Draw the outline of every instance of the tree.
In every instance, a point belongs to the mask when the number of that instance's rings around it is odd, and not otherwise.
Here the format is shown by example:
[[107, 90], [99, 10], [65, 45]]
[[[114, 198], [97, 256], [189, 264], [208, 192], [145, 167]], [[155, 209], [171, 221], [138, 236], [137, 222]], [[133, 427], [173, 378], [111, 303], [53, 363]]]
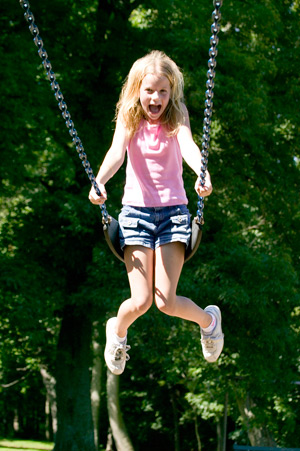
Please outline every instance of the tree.
[[[56, 387], [58, 410], [58, 426], [54, 450], [56, 451], [68, 449], [72, 451], [90, 450], [94, 451], [95, 447], [90, 396], [90, 377], [89, 373], [91, 336], [92, 330], [90, 318], [82, 312], [80, 316], [75, 317], [74, 312], [64, 314], [63, 323], [61, 327], [58, 345], [56, 377], [57, 383]], [[74, 430], [76, 426], [76, 434]]]
[[[136, 346], [121, 381], [120, 398], [127, 428], [136, 451], [151, 446], [182, 449], [217, 448], [217, 433], [228, 398], [229, 435], [247, 443], [247, 425], [241, 421], [238, 405], [251, 401], [251, 428], [262, 432], [265, 423], [273, 439], [282, 446], [295, 446], [299, 441], [296, 425], [299, 408], [298, 380], [299, 318], [298, 298], [299, 246], [296, 232], [299, 228], [299, 86], [297, 62], [299, 58], [299, 2], [256, 2], [252, 4], [228, 0], [223, 4], [214, 105], [211, 150], [209, 165], [215, 192], [205, 203], [205, 223], [203, 239], [197, 255], [184, 268], [179, 290], [203, 305], [218, 302], [223, 312], [225, 335], [225, 351], [218, 365], [210, 367], [202, 360], [197, 327], [160, 315], [153, 309], [130, 329], [130, 339]], [[4, 61], [0, 116], [3, 132], [1, 138], [1, 283], [1, 371], [4, 386], [19, 380], [14, 386], [0, 388], [10, 402], [0, 406], [7, 421], [6, 433], [10, 432], [15, 405], [35, 390], [39, 406], [44, 403], [45, 392], [40, 379], [40, 368], [44, 366], [57, 379], [59, 414], [58, 448], [71, 440], [74, 448], [93, 449], [88, 370], [92, 364], [91, 344], [93, 323], [99, 320], [99, 331], [129, 293], [124, 267], [110, 255], [103, 242], [95, 210], [87, 201], [89, 186], [56, 106], [18, 2], [1, 2], [1, 56]], [[97, 168], [109, 146], [113, 131], [112, 120], [121, 85], [133, 61], [155, 47], [164, 50], [183, 68], [186, 84], [186, 100], [196, 141], [201, 141], [207, 53], [210, 34], [210, 6], [204, 1], [152, 1], [145, 6], [138, 2], [32, 2], [31, 3], [45, 45], [93, 168]], [[119, 206], [124, 174], [123, 168], [108, 186], [108, 209], [114, 215]], [[187, 192], [191, 194], [190, 210], [194, 210], [193, 191], [194, 176], [185, 168]], [[77, 436], [78, 405], [87, 413], [84, 425]], [[20, 432], [29, 430], [30, 412], [19, 411], [28, 421], [20, 422]], [[99, 419], [105, 429], [108, 422], [102, 402]], [[64, 408], [67, 395], [74, 415], [70, 417]], [[105, 444], [106, 431], [100, 429], [99, 442]], [[83, 406], [77, 396], [77, 386], [81, 390]], [[105, 340], [103, 331], [99, 344], [104, 345]], [[64, 433], [67, 424], [72, 432]]]
[[110, 425], [112, 432], [116, 445], [117, 451], [133, 451], [133, 447], [130, 439], [128, 435], [124, 421], [122, 415], [119, 400], [119, 376], [115, 376], [107, 369], [107, 396], [108, 410]]

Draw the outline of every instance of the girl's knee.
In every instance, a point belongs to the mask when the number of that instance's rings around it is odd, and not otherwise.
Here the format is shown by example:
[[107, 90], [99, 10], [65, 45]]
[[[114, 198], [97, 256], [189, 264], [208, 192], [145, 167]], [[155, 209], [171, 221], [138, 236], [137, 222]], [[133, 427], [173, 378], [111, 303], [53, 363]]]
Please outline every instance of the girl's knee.
[[140, 296], [137, 298], [132, 298], [133, 305], [136, 312], [140, 315], [141, 315], [147, 312], [151, 306], [153, 301], [153, 297], [152, 294], [151, 294], [144, 296]]
[[166, 314], [170, 316], [174, 316], [175, 312], [175, 300], [168, 298], [168, 299], [160, 295], [156, 295], [155, 298], [155, 303], [158, 309], [165, 314]]

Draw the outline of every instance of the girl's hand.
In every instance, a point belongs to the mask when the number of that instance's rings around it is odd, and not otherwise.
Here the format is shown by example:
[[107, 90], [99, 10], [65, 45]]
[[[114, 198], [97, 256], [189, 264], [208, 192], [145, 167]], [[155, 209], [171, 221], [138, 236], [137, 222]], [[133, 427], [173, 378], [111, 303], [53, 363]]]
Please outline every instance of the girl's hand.
[[94, 188], [95, 187], [92, 187], [89, 193], [89, 198], [90, 202], [96, 205], [100, 205], [106, 202], [107, 198], [107, 194], [105, 188], [106, 187], [102, 184], [98, 184], [99, 188], [101, 192], [101, 196], [98, 196]]
[[200, 177], [197, 178], [195, 185], [195, 189], [198, 195], [202, 197], [204, 197], [209, 196], [212, 192], [213, 188], [212, 187], [210, 176], [208, 172], [207, 171], [205, 181], [205, 185], [202, 187], [200, 183]]

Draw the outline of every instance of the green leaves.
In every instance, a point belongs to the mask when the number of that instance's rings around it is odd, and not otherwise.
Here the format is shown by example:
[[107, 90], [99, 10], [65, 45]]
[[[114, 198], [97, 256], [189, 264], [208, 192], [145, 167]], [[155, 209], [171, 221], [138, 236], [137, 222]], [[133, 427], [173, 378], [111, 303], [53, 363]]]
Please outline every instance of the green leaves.
[[[267, 424], [278, 445], [294, 446], [300, 442], [295, 419], [299, 411], [299, 398], [295, 381], [299, 380], [299, 239], [299, 137], [300, 133], [299, 92], [299, 2], [250, 2], [226, 0], [223, 5], [217, 64], [209, 167], [215, 192], [205, 203], [205, 223], [202, 243], [196, 255], [184, 268], [177, 293], [190, 297], [202, 307], [213, 302], [221, 306], [226, 345], [218, 364], [210, 366], [201, 357], [199, 326], [163, 316], [153, 308], [130, 329], [130, 343], [134, 352], [122, 379], [124, 410], [128, 432], [136, 436], [136, 444], [146, 450], [147, 443], [156, 443], [173, 450], [175, 424], [178, 428], [182, 449], [194, 449], [199, 442], [195, 427], [205, 448], [217, 449], [215, 428], [225, 412], [225, 402], [228, 396], [229, 433], [246, 441], [246, 429], [237, 404], [251, 398], [256, 428]], [[0, 278], [0, 302], [1, 374], [5, 385], [19, 378], [18, 368], [27, 368], [28, 378], [22, 381], [22, 391], [28, 393], [31, 386], [38, 392], [37, 404], [44, 404], [42, 389], [36, 380], [38, 366], [41, 362], [53, 367], [61, 318], [67, 308], [85, 310], [102, 324], [129, 294], [125, 268], [111, 255], [103, 241], [98, 211], [88, 203], [89, 184], [57, 106], [17, 1], [3, 3], [1, 22], [2, 81], [0, 91], [1, 149]], [[121, 86], [133, 61], [153, 48], [161, 49], [174, 58], [185, 74], [185, 93], [195, 139], [201, 147], [202, 126], [212, 4], [204, 1], [151, 1], [146, 5], [136, 2], [77, 2], [35, 2], [30, 0], [44, 43], [95, 173], [111, 141], [114, 127], [112, 121]], [[123, 168], [107, 186], [109, 212], [116, 215], [119, 209], [125, 174]], [[195, 175], [185, 168], [185, 181], [192, 214], [196, 212], [196, 196], [193, 189]], [[15, 392], [6, 392], [8, 404], [15, 406], [20, 397]], [[138, 416], [140, 429], [135, 428]]]

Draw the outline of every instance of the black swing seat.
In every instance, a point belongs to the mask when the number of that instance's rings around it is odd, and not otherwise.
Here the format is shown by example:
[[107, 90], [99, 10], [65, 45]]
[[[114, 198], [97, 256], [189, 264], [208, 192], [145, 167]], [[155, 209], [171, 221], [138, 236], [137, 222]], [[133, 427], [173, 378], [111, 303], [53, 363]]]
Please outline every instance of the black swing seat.
[[191, 259], [196, 252], [200, 244], [202, 236], [202, 228], [203, 222], [202, 225], [199, 221], [198, 217], [196, 216], [193, 220], [191, 225], [192, 231], [191, 230], [191, 235], [188, 247], [186, 248], [185, 255], [185, 262], [186, 262]]
[[[119, 233], [119, 222], [114, 218], [109, 215], [107, 221], [103, 221], [103, 230], [105, 239], [110, 249], [115, 256], [124, 263], [124, 253], [120, 246]], [[192, 222], [191, 226], [192, 230], [190, 241], [185, 253], [185, 262], [192, 258], [198, 248], [201, 241], [202, 235], [202, 224], [199, 223], [198, 217], [195, 217]]]
[[123, 262], [124, 262], [124, 253], [122, 249], [121, 249], [119, 237], [119, 224], [117, 220], [111, 216], [109, 214], [107, 221], [103, 221], [103, 230], [105, 239], [109, 247], [112, 252], [117, 258]]

